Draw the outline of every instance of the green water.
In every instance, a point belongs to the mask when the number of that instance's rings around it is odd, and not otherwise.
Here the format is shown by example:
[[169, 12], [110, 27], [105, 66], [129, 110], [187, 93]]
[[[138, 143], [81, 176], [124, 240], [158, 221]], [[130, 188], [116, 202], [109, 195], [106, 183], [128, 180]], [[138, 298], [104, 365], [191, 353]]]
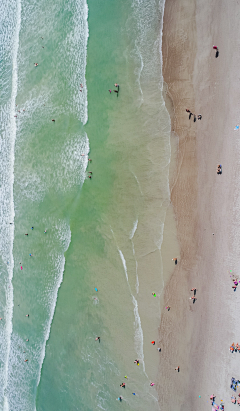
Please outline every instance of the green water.
[[[159, 352], [150, 343], [157, 339], [161, 312], [161, 295], [164, 284], [162, 265], [161, 246], [166, 211], [169, 201], [170, 122], [162, 97], [160, 41], [163, 2], [151, 0], [147, 3], [128, 0], [116, 1], [88, 1], [89, 37], [87, 47], [87, 63], [85, 75], [83, 38], [84, 18], [76, 19], [75, 15], [81, 15], [84, 4], [78, 9], [74, 0], [68, 3], [43, 0], [39, 3], [22, 1], [22, 18], [19, 42], [19, 85], [16, 103], [20, 109], [16, 139], [14, 173], [15, 232], [13, 253], [15, 261], [13, 283], [14, 295], [13, 330], [11, 339], [10, 366], [7, 386], [9, 410], [38, 410], [114, 410], [120, 407], [126, 410], [159, 410], [157, 390], [149, 382], [157, 381]], [[85, 179], [85, 167], [92, 172], [92, 178]], [[119, 95], [113, 92], [115, 82], [120, 84]], [[90, 148], [89, 156], [92, 161], [87, 165], [88, 139]], [[86, 123], [86, 100], [88, 104], [88, 122]], [[152, 290], [157, 292], [158, 298], [152, 298]], [[138, 367], [133, 361], [138, 358], [141, 362]], [[126, 389], [119, 387], [122, 382], [126, 382]], [[121, 404], [115, 399], [123, 395]], [[84, 87], [80, 95], [80, 82]], [[40, 66], [34, 67], [33, 62], [38, 62]], [[100, 335], [100, 343], [94, 339]]]

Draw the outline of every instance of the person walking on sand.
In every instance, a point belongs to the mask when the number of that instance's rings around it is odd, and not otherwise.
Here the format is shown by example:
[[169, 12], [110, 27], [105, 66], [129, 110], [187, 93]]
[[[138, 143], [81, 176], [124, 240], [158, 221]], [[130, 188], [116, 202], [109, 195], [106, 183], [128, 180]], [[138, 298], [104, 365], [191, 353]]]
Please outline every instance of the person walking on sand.
[[136, 363], [138, 366], [139, 364], [139, 360], [137, 359], [133, 362]]
[[190, 113], [190, 110], [188, 109], [185, 110], [187, 111], [185, 112]]
[[168, 306], [165, 308], [169, 311], [171, 307], [169, 306]]
[[216, 50], [215, 57], [217, 58], [219, 56], [219, 52], [218, 47], [213, 45], [213, 49]]
[[195, 301], [196, 300], [198, 299], [195, 297], [195, 295], [190, 298]]
[[198, 120], [201, 120], [202, 119], [202, 115], [200, 113], [198, 116]]
[[155, 341], [152, 341], [151, 344], [154, 345], [155, 345]]
[[190, 111], [189, 116], [189, 121], [191, 119], [192, 113]]
[[180, 371], [180, 367], [179, 366], [174, 369], [177, 370], [179, 372]]

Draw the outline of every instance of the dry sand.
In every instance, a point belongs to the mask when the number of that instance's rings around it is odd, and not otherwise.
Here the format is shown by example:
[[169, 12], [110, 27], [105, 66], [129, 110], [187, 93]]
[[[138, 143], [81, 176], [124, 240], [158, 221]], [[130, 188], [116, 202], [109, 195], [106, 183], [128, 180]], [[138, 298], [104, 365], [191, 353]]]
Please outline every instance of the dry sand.
[[[158, 388], [161, 411], [182, 410], [211, 410], [210, 395], [215, 393], [218, 405], [223, 398], [227, 410], [238, 406], [231, 404], [230, 380], [232, 376], [240, 379], [240, 353], [230, 354], [229, 347], [232, 342], [240, 342], [240, 322], [237, 317], [240, 310], [240, 288], [234, 293], [232, 287], [230, 270], [240, 277], [240, 161], [240, 131], [234, 131], [234, 126], [240, 122], [239, 101], [240, 26], [238, 20], [240, 13], [239, 1], [215, 0], [208, 2], [201, 0], [166, 0], [163, 33], [163, 75], [168, 87], [166, 102], [167, 107], [173, 107], [172, 117], [173, 143], [179, 138], [177, 158], [177, 170], [172, 186], [171, 197], [175, 212], [180, 248], [180, 258], [173, 275], [165, 290], [165, 304], [171, 306], [171, 310], [163, 314], [159, 331], [159, 343], [162, 348]], [[202, 113], [202, 121], [189, 121], [186, 107], [197, 114]], [[189, 290], [193, 287], [197, 287], [197, 300], [194, 305], [189, 298], [194, 294]], [[219, 163], [224, 167], [222, 176], [216, 174], [216, 168]], [[219, 46], [220, 55], [216, 59], [212, 44]], [[174, 370], [176, 366], [180, 366], [180, 373]]]

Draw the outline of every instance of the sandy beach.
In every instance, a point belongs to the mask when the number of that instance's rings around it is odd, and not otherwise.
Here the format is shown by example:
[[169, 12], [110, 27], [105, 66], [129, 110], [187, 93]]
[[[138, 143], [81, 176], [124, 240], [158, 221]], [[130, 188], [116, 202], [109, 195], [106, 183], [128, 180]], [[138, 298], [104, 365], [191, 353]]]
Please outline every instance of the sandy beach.
[[[235, 0], [230, 3], [223, 0], [211, 2], [184, 0], [185, 1], [166, 0], [163, 33], [163, 76], [167, 86], [166, 106], [171, 112], [173, 136], [173, 147], [178, 143], [177, 156], [177, 171], [172, 179], [171, 198], [175, 214], [180, 252], [177, 265], [165, 291], [165, 305], [170, 305], [172, 310], [163, 312], [159, 333], [159, 343], [162, 349], [159, 371], [159, 401], [162, 410], [211, 410], [210, 394], [215, 394], [217, 405], [223, 400], [226, 409], [232, 409], [231, 398], [233, 392], [230, 388], [231, 377], [240, 378], [238, 353], [230, 353], [229, 348], [233, 341], [237, 343], [240, 338], [238, 327], [238, 311], [240, 307], [239, 289], [234, 293], [232, 287], [232, 276], [238, 276], [239, 262], [238, 232], [240, 224], [239, 211], [239, 131], [233, 131], [239, 120], [238, 81], [237, 68], [239, 64], [239, 28], [237, 24], [238, 2]], [[190, 109], [195, 115], [202, 114], [202, 120], [190, 121], [185, 109]], [[197, 289], [195, 304], [191, 299], [193, 287]], [[222, 164], [222, 175], [216, 175], [217, 164]], [[215, 58], [214, 44], [219, 47], [219, 57]], [[175, 371], [176, 366], [180, 366], [180, 372]]]

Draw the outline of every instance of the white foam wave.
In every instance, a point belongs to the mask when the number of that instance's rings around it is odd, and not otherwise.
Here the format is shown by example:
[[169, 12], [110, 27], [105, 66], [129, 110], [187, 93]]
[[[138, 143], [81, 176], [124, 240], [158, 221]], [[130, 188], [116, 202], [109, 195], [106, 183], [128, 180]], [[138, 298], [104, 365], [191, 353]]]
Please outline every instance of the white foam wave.
[[130, 239], [132, 240], [137, 229], [138, 223], [138, 218], [134, 223], [133, 229], [132, 230], [130, 234]]
[[87, 55], [87, 43], [89, 35], [88, 24], [88, 6], [86, 0], [78, 0], [80, 1], [68, 2], [68, 6], [73, 14], [72, 30], [68, 35], [63, 45], [66, 52], [69, 57], [70, 64], [66, 73], [67, 78], [72, 91], [73, 96], [68, 103], [72, 110], [72, 111], [77, 113], [78, 117], [82, 122], [85, 125], [88, 119], [87, 107], [88, 103], [87, 98], [87, 90], [85, 74], [86, 73]]
[[140, 316], [138, 310], [138, 304], [136, 299], [132, 294], [132, 299], [134, 307], [134, 311], [135, 321], [134, 326], [135, 324], [135, 349], [138, 356], [139, 357], [142, 359], [143, 363], [143, 369], [145, 373], [144, 353], [143, 352], [143, 331], [142, 329]]
[[127, 281], [128, 281], [128, 277], [127, 270], [126, 262], [122, 252], [120, 249], [118, 249], [119, 253], [119, 254], [121, 258], [125, 273]]
[[134, 324], [135, 332], [135, 339], [134, 337], [135, 343], [135, 348], [138, 358], [140, 358], [142, 362], [143, 366], [143, 370], [146, 375], [145, 368], [144, 356], [143, 345], [143, 331], [142, 329], [140, 316], [138, 310], [138, 304], [136, 299], [132, 293], [131, 288], [131, 287], [128, 281], [127, 268], [126, 261], [122, 252], [118, 247], [119, 254], [121, 258], [124, 269], [125, 272], [128, 285], [132, 298], [132, 300], [134, 308], [134, 314], [135, 320]]
[[[4, 10], [3, 16], [0, 12], [2, 26], [1, 24], [0, 48], [2, 65], [1, 73], [5, 75], [1, 77], [1, 87], [4, 81], [6, 88], [4, 98], [6, 98], [5, 103], [1, 108], [1, 118], [3, 122], [1, 125], [1, 182], [0, 198], [1, 204], [0, 210], [1, 230], [1, 237], [0, 249], [2, 260], [5, 266], [2, 273], [6, 274], [5, 281], [5, 297], [6, 301], [4, 313], [5, 328], [1, 335], [1, 345], [4, 350], [3, 366], [1, 372], [1, 382], [3, 398], [3, 411], [9, 411], [7, 391], [10, 349], [11, 345], [13, 305], [13, 291], [12, 282], [14, 262], [13, 257], [13, 249], [14, 225], [8, 223], [13, 223], [14, 219], [13, 185], [14, 179], [14, 151], [16, 136], [16, 122], [14, 117], [15, 111], [15, 103], [17, 94], [18, 78], [18, 66], [17, 61], [19, 45], [19, 36], [21, 24], [21, 0], [7, 2], [3, 1], [0, 6], [0, 11]], [[5, 73], [2, 72], [5, 68]]]
[[[36, 290], [35, 303], [35, 310], [38, 306], [45, 318], [43, 323], [38, 323], [38, 331], [34, 338], [34, 343], [30, 342], [28, 343], [18, 336], [16, 332], [13, 332], [11, 338], [11, 348], [9, 358], [9, 362], [7, 396], [10, 409], [14, 411], [21, 411], [34, 409], [35, 403], [35, 390], [33, 391], [32, 383], [34, 382], [34, 386], [38, 386], [40, 381], [42, 365], [45, 357], [46, 344], [49, 338], [58, 296], [58, 291], [63, 280], [63, 276], [65, 264], [65, 259], [64, 254], [67, 250], [71, 241], [71, 233], [69, 225], [66, 222], [59, 220], [54, 223], [49, 219], [43, 222], [50, 229], [48, 235], [45, 239], [51, 246], [50, 253], [44, 257], [49, 267], [49, 271], [44, 277], [43, 281], [40, 280], [41, 276], [39, 278], [39, 286]], [[26, 355], [29, 362], [25, 363]], [[24, 350], [27, 354], [23, 355]]]
[[61, 146], [57, 146], [53, 157], [43, 158], [42, 162], [38, 163], [35, 170], [31, 167], [28, 166], [28, 162], [22, 159], [18, 174], [16, 178], [16, 182], [19, 186], [21, 191], [21, 195], [33, 201], [41, 201], [49, 190], [52, 189], [59, 191], [66, 192], [74, 186], [77, 185], [81, 187], [86, 177], [86, 171], [88, 164], [88, 154], [90, 150], [89, 144], [89, 140], [86, 133], [79, 135], [68, 136], [68, 140]]

